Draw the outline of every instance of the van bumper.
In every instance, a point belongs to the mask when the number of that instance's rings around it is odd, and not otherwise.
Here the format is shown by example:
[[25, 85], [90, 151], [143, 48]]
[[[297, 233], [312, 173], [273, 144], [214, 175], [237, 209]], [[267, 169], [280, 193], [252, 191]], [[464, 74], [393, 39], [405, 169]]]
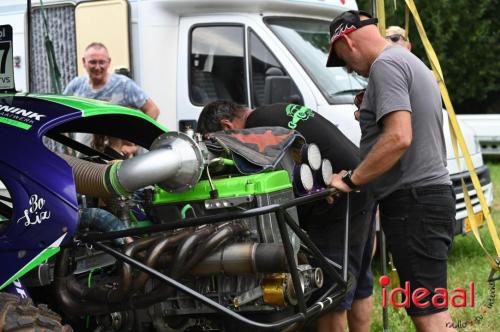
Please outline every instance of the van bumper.
[[[481, 211], [481, 205], [475, 190], [474, 190], [471, 178], [468, 171], [456, 174], [452, 174], [451, 178], [456, 197], [456, 220], [454, 230], [455, 234], [466, 234], [465, 220], [467, 216], [466, 206], [464, 200], [464, 195], [461, 183], [461, 178], [463, 177], [466, 184], [473, 208], [475, 214]], [[484, 165], [475, 169], [477, 175], [488, 207], [491, 207], [493, 199], [493, 190], [488, 166]]]

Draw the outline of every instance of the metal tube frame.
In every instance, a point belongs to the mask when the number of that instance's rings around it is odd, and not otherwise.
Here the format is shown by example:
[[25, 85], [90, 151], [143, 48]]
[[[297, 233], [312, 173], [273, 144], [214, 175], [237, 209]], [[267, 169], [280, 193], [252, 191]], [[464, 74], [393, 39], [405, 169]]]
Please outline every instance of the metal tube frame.
[[[92, 232], [84, 233], [75, 241], [92, 245], [122, 261], [185, 293], [208, 306], [217, 312], [230, 317], [244, 324], [264, 330], [280, 330], [294, 324], [302, 326], [309, 320], [322, 314], [341, 301], [353, 285], [351, 275], [346, 279], [336, 269], [339, 265], [325, 258], [308, 236], [296, 223], [286, 210], [288, 208], [321, 199], [336, 193], [334, 189], [329, 189], [324, 191], [295, 199], [279, 204], [274, 204], [242, 211], [223, 213], [212, 216], [204, 216], [171, 223], [104, 233]], [[298, 304], [295, 313], [283, 319], [269, 323], [264, 323], [252, 320], [230, 309], [199, 293], [157, 270], [146, 265], [134, 258], [112, 248], [101, 242], [123, 237], [145, 235], [175, 229], [191, 227], [206, 224], [211, 224], [256, 216], [267, 213], [275, 213], [285, 251], [286, 260], [290, 269], [291, 278]], [[334, 280], [334, 284], [313, 304], [307, 307], [305, 297], [301, 285], [293, 248], [287, 226], [292, 230], [315, 257], [322, 270]], [[347, 265], [342, 270], [347, 271]]]

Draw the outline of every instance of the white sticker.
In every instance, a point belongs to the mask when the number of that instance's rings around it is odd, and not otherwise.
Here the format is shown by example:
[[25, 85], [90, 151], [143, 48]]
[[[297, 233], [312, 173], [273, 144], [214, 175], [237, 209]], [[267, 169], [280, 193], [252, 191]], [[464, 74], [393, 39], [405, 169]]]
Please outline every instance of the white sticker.
[[44, 198], [37, 196], [39, 195], [34, 194], [29, 198], [29, 202], [30, 206], [24, 210], [22, 217], [17, 220], [17, 223], [23, 222], [26, 227], [33, 225], [40, 224], [45, 220], [50, 219], [51, 212], [43, 209], [46, 202]]
[[14, 79], [13, 61], [12, 28], [10, 25], [1, 25], [0, 28], [0, 90], [15, 90]]

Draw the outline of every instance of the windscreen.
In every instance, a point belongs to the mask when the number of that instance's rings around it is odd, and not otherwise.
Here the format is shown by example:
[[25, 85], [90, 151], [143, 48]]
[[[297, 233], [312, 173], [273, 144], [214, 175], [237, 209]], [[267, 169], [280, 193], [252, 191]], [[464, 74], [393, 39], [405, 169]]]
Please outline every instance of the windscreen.
[[329, 22], [324, 20], [299, 18], [295, 17], [269, 17], [264, 21], [289, 50], [308, 73], [326, 98], [330, 104], [335, 104], [352, 103], [355, 94], [366, 86], [366, 80], [362, 77], [354, 73], [348, 73], [345, 68], [337, 67], [327, 68], [326, 65], [329, 49]]

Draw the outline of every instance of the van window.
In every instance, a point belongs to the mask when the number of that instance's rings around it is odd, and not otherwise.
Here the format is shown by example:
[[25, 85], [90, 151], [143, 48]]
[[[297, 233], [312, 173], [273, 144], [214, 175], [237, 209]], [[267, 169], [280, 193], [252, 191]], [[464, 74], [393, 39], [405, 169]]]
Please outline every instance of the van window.
[[[287, 72], [272, 53], [253, 31], [249, 28], [249, 44], [251, 72], [251, 90], [252, 106], [257, 107], [266, 104], [265, 95], [266, 85], [272, 83], [267, 78], [288, 76]], [[298, 89], [293, 81], [290, 81], [293, 87], [292, 90], [301, 99]]]
[[191, 30], [190, 39], [190, 97], [193, 104], [202, 105], [214, 100], [221, 99], [230, 100], [240, 104], [248, 104], [246, 93], [244, 62], [244, 30], [243, 26], [212, 26], [196, 26]]
[[367, 83], [365, 79], [356, 74], [350, 74], [343, 68], [339, 67], [327, 68], [326, 65], [329, 48], [329, 22], [324, 20], [293, 17], [271, 17], [265, 19], [265, 22], [295, 57], [313, 80], [330, 104], [339, 104], [352, 103], [354, 99], [355, 94], [365, 87]]

